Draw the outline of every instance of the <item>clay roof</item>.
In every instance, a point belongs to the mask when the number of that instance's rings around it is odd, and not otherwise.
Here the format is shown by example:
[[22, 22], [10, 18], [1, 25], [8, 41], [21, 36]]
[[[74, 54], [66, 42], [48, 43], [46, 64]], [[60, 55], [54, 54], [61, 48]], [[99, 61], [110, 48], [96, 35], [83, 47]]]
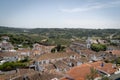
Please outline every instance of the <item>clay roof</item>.
[[[59, 79], [62, 80], [69, 80], [66, 78], [61, 78], [63, 79]], [[80, 79], [76, 79], [79, 80], [85, 80], [82, 78], [78, 78]]]
[[83, 64], [85, 65], [75, 67], [73, 68], [69, 71], [68, 72], [67, 74], [74, 78], [76, 80], [79, 78], [83, 78], [83, 79], [87, 76], [85, 75], [90, 73], [90, 66], [86, 64]]
[[44, 60], [51, 59], [55, 59], [59, 58], [68, 57], [72, 55], [76, 55], [77, 53], [70, 51], [66, 52], [62, 52], [58, 53], [60, 52], [54, 53], [47, 53], [40, 56], [38, 60]]
[[85, 50], [81, 50], [81, 53], [89, 54], [93, 54], [94, 52], [94, 54], [97, 53], [91, 50], [87, 49]]
[[40, 54], [40, 50], [32, 50], [32, 53], [36, 54]]
[[119, 55], [120, 57], [120, 50], [111, 50], [113, 51], [108, 51], [106, 52], [110, 52], [114, 55]]
[[117, 70], [113, 68], [113, 64], [111, 63], [103, 63], [104, 65], [105, 66], [101, 67], [102, 62], [100, 60], [99, 62], [93, 63], [92, 62], [91, 66], [95, 67], [95, 68], [106, 72], [110, 74], [114, 73], [114, 72]]
[[17, 52], [30, 52], [32, 50], [28, 49], [23, 49], [21, 50], [17, 50]]
[[37, 44], [33, 44], [36, 46], [34, 47], [45, 48], [51, 48], [49, 49], [56, 47], [54, 46], [48, 46]]
[[16, 53], [8, 52], [3, 52], [5, 53], [0, 52], [0, 57], [12, 57], [18, 55]]
[[[103, 62], [100, 61], [98, 62], [90, 63], [86, 63], [79, 66], [74, 67], [70, 70], [67, 72], [67, 74], [76, 80], [85, 80], [85, 79], [88, 73], [89, 75], [90, 73], [90, 68], [92, 68], [92, 67], [96, 69], [104, 71], [110, 74], [114, 73], [116, 71], [113, 67], [112, 69], [112, 64], [110, 63], [104, 63], [104, 67], [101, 67], [101, 63]], [[64, 80], [66, 79], [61, 79]]]
[[45, 73], [47, 72], [42, 73], [35, 71], [32, 69], [19, 69], [19, 72], [16, 73], [16, 71], [14, 72], [15, 73], [9, 74], [0, 75], [0, 80], [9, 80], [11, 78], [15, 78], [11, 80], [23, 80], [23, 77], [26, 75], [27, 76], [29, 80], [50, 80], [56, 77], [57, 78], [59, 78], [64, 77], [62, 75], [54, 73]]

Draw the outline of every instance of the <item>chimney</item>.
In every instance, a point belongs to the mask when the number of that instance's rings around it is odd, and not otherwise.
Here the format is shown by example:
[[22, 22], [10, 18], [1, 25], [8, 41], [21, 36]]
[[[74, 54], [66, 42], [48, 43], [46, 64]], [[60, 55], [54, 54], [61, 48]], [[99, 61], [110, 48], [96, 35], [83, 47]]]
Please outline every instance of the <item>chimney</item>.
[[104, 63], [102, 61], [101, 66], [102, 67], [104, 67]]

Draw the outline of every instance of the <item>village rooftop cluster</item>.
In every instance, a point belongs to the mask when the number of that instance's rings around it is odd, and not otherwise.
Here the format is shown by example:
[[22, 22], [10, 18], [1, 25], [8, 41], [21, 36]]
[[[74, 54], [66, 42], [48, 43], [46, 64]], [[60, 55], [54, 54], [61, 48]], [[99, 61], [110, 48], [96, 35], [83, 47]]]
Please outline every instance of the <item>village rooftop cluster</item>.
[[[120, 79], [120, 54], [120, 48], [115, 46], [110, 46], [112, 45], [107, 46], [105, 51], [101, 51], [97, 52], [92, 50], [91, 47], [91, 46], [93, 43], [98, 44], [107, 44], [109, 43], [105, 40], [99, 39], [93, 39], [89, 37], [83, 42], [80, 42], [74, 41], [69, 45], [71, 46], [65, 46], [65, 50], [63, 51], [57, 51], [56, 46], [57, 45], [48, 46], [37, 43], [36, 43], [32, 45], [34, 47], [30, 48], [24, 48], [23, 49], [22, 44], [17, 45], [18, 47], [16, 50], [10, 40], [10, 37], [6, 36], [2, 36], [1, 39], [2, 40], [0, 43], [0, 70], [1, 68], [2, 70], [1, 66], [7, 64], [5, 63], [10, 63], [15, 64], [17, 65], [12, 67], [10, 66], [5, 66], [2, 71], [1, 69], [0, 72], [0, 80], [102, 80], [115, 80]], [[114, 43], [120, 44], [120, 40], [115, 40], [111, 39], [111, 42]], [[54, 49], [55, 49], [54, 52], [50, 52]]]

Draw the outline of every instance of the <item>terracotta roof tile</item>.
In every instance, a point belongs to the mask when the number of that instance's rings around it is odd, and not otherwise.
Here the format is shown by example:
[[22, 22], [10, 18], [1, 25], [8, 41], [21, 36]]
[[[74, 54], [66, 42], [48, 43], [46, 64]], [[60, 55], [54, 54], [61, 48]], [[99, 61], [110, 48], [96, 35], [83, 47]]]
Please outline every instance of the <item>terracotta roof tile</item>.
[[120, 57], [120, 50], [114, 50], [110, 51], [107, 52], [110, 52], [115, 55], [119, 55]]
[[69, 52], [62, 52], [58, 53], [60, 52], [56, 53], [47, 53], [40, 56], [38, 60], [44, 60], [51, 59], [55, 59], [59, 58], [68, 57], [72, 55], [76, 55], [76, 53], [71, 51], [67, 51]]
[[81, 50], [81, 52], [86, 54], [90, 54], [97, 53], [91, 50], [87, 49], [85, 50]]
[[103, 62], [100, 61], [98, 62], [90, 63], [86, 63], [79, 66], [74, 67], [66, 73], [68, 74], [68, 75], [72, 77], [76, 80], [82, 79], [85, 80], [86, 76], [86, 75], [90, 73], [90, 68], [92, 68], [92, 67], [96, 69], [104, 71], [110, 74], [114, 73], [116, 71], [113, 67], [112, 69], [112, 64], [110, 63], [104, 63], [104, 65], [105, 66], [101, 67], [101, 63]]

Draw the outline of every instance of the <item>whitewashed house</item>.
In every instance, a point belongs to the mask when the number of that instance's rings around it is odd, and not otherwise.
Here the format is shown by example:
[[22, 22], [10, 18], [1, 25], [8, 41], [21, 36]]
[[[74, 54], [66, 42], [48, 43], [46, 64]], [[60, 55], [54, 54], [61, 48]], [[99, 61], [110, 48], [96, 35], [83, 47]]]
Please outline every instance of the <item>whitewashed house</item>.
[[14, 49], [13, 45], [9, 42], [8, 42], [5, 40], [3, 40], [0, 44], [0, 49], [1, 47], [2, 51], [7, 51], [14, 50]]

